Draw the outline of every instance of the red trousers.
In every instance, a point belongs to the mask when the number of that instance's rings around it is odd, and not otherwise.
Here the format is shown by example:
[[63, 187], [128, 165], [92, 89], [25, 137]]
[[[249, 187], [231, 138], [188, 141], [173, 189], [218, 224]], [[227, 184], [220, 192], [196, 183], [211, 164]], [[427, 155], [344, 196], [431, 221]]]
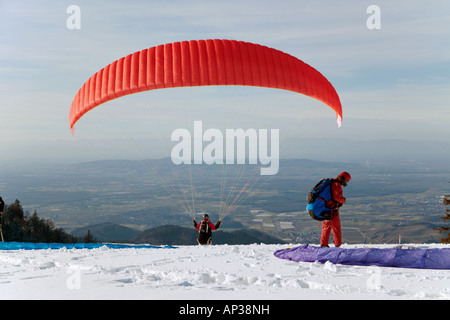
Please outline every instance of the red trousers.
[[322, 231], [321, 236], [320, 244], [324, 246], [328, 246], [329, 239], [331, 230], [333, 232], [333, 236], [335, 247], [337, 247], [341, 246], [342, 242], [341, 225], [338, 211], [337, 213], [333, 214], [332, 215], [331, 219], [328, 221], [323, 221]]

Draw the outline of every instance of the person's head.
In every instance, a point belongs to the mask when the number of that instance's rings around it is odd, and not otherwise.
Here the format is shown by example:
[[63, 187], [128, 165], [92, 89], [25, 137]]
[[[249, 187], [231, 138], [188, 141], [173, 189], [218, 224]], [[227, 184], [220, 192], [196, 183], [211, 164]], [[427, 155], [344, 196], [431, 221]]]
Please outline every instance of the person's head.
[[4, 202], [3, 201], [1, 196], [0, 199], [0, 203]]
[[345, 187], [349, 183], [351, 179], [351, 175], [347, 172], [343, 171], [339, 176], [338, 174], [337, 180]]
[[203, 217], [204, 220], [209, 220], [209, 215], [208, 214], [204, 214]]

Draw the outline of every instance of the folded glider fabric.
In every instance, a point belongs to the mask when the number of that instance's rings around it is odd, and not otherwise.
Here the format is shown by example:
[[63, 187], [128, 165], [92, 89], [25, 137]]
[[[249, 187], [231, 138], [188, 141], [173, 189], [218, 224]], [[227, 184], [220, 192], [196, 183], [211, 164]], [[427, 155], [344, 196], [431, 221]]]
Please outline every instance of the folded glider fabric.
[[276, 257], [298, 262], [313, 262], [317, 261], [323, 263], [328, 261], [334, 264], [366, 266], [394, 267], [405, 268], [440, 269], [450, 269], [450, 248], [412, 249], [405, 249], [400, 247], [383, 249], [377, 248], [360, 248], [350, 249], [321, 247], [313, 246], [306, 244], [301, 246], [289, 249], [279, 250], [274, 253]]

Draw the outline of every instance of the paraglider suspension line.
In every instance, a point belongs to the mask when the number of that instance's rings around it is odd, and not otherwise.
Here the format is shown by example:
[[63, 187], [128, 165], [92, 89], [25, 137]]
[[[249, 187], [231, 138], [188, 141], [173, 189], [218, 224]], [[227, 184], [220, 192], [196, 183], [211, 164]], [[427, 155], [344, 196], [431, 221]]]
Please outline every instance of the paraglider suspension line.
[[185, 210], [193, 220], [194, 218], [195, 217], [191, 214], [190, 210], [188, 210], [186, 206], [182, 200], [181, 199], [178, 193], [173, 186], [173, 184], [171, 187], [178, 199], [180, 204], [184, 207]]
[[237, 195], [232, 203], [228, 208], [224, 216], [219, 219], [220, 221], [224, 219], [231, 211], [237, 204], [238, 201], [243, 193], [249, 185], [252, 178], [251, 176], [247, 181], [246, 183], [240, 191], [238, 195]]

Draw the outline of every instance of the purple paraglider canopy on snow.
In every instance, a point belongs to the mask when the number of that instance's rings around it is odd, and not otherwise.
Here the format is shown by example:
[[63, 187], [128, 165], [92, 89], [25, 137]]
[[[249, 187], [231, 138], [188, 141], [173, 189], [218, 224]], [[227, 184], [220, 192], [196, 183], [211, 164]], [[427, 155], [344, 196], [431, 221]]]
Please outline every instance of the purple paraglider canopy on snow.
[[306, 244], [298, 247], [275, 251], [274, 255], [279, 258], [299, 262], [313, 262], [317, 261], [323, 263], [328, 261], [334, 264], [370, 266], [410, 268], [435, 269], [450, 269], [450, 248], [415, 249], [413, 248], [389, 248], [385, 249], [375, 248], [358, 248], [350, 249], [321, 247], [313, 246]]

